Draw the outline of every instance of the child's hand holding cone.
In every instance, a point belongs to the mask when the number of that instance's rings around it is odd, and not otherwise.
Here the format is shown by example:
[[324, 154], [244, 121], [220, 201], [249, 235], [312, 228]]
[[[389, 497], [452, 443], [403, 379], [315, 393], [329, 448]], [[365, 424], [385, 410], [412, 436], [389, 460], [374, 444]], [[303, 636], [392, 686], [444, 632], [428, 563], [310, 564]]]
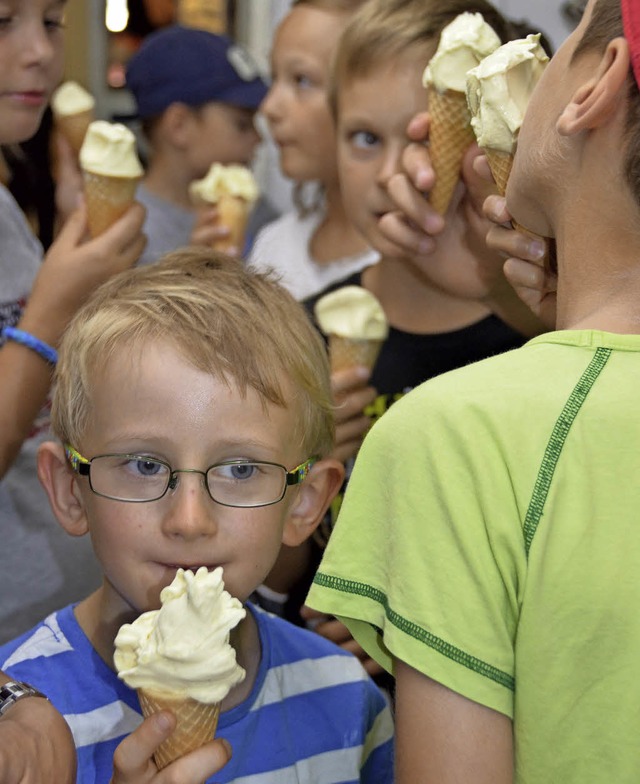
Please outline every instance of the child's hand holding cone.
[[250, 211], [259, 194], [257, 182], [248, 168], [238, 165], [224, 166], [218, 163], [214, 163], [205, 177], [192, 183], [190, 187], [191, 198], [196, 207], [216, 207], [216, 225], [227, 230], [225, 234], [213, 235], [212, 245], [215, 249], [225, 252], [241, 253], [245, 245], [246, 228]]

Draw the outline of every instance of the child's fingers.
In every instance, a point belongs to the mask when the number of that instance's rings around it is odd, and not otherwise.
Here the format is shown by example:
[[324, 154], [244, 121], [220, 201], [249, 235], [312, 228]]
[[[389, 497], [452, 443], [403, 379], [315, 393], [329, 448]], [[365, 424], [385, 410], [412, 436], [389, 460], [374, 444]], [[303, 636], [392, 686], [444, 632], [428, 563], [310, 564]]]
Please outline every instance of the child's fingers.
[[418, 188], [406, 174], [398, 173], [390, 177], [387, 188], [389, 194], [393, 202], [403, 214], [408, 222], [414, 224], [416, 228], [420, 229], [430, 235], [436, 235], [442, 232], [445, 224], [444, 218], [435, 211], [428, 202], [427, 192], [433, 183], [425, 188]]
[[368, 381], [371, 375], [371, 371], [365, 366], [360, 365], [331, 372], [331, 387], [334, 398], [337, 398], [355, 389], [362, 388]]
[[473, 167], [478, 176], [489, 182], [494, 182], [493, 176], [487, 158], [485, 154], [480, 154], [473, 159]]
[[174, 716], [169, 712], [163, 711], [146, 718], [139, 727], [122, 741], [115, 750], [113, 760], [113, 776], [110, 784], [142, 784], [153, 779], [158, 771], [152, 759], [154, 753], [161, 743], [167, 739], [175, 727], [176, 721]]
[[430, 116], [428, 110], [417, 114], [411, 119], [407, 127], [407, 135], [410, 140], [416, 142], [425, 142], [428, 137], [428, 133], [430, 122]]
[[509, 226], [502, 226], [494, 225], [489, 230], [486, 237], [487, 246], [491, 249], [499, 252], [506, 258], [520, 258], [530, 262], [542, 264], [545, 253], [545, 242], [541, 239], [536, 239], [513, 229]]
[[375, 400], [377, 393], [374, 387], [369, 386], [358, 389], [339, 395], [334, 398], [334, 416], [337, 424], [341, 424], [361, 415], [364, 409]]
[[511, 285], [515, 288], [527, 288], [541, 291], [545, 288], [546, 278], [546, 274], [544, 268], [534, 262], [527, 261], [519, 258], [510, 258], [505, 262], [504, 269], [505, 276]]
[[226, 739], [217, 738], [173, 762], [162, 771], [160, 780], [165, 784], [200, 784], [220, 771], [231, 758], [232, 750], [230, 745]]
[[380, 219], [378, 223], [381, 233], [391, 242], [399, 248], [403, 255], [418, 256], [428, 255], [434, 251], [436, 246], [435, 241], [421, 230], [408, 223], [403, 213], [397, 211], [385, 213]]

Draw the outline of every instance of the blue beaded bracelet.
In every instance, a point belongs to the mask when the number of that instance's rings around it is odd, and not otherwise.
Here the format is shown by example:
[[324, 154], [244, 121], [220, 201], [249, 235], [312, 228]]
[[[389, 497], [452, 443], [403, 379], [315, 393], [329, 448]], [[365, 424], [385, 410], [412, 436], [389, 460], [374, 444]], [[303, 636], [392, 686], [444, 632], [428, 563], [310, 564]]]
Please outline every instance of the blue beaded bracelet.
[[14, 327], [6, 326], [2, 332], [5, 339], [14, 341], [31, 349], [37, 353], [49, 363], [53, 365], [57, 363], [58, 356], [56, 350], [44, 342], [29, 333]]

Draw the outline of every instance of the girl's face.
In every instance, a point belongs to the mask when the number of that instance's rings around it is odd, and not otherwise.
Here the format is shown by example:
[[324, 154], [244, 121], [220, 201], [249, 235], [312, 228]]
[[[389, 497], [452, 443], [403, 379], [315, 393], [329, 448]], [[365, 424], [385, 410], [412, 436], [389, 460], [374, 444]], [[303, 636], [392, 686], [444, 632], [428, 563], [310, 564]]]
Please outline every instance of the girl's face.
[[55, 88], [61, 80], [63, 71], [63, 16], [65, 5], [64, 0], [0, 0], [0, 143], [8, 144], [23, 141], [34, 135], [40, 124], [43, 113]]
[[348, 13], [319, 9], [312, 6], [300, 5], [294, 7], [285, 18], [277, 32], [271, 54], [272, 85], [261, 107], [280, 152], [280, 165], [284, 175], [298, 182], [317, 180], [324, 183], [336, 178], [335, 132], [326, 92], [331, 58], [339, 37], [349, 18]]

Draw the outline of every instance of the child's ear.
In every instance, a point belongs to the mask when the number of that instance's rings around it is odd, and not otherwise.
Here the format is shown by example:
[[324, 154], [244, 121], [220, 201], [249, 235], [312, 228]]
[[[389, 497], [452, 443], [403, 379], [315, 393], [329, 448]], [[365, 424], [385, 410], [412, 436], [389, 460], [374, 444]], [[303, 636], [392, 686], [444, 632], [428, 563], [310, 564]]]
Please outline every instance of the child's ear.
[[181, 148], [188, 144], [193, 116], [193, 110], [184, 103], [174, 102], [168, 106], [163, 114], [161, 122], [165, 133], [169, 140], [176, 146]]
[[88, 529], [84, 506], [78, 485], [77, 476], [70, 467], [61, 444], [52, 442], [45, 442], [38, 448], [37, 463], [38, 477], [48, 496], [50, 505], [58, 521], [67, 533], [73, 536], [83, 536]]
[[626, 39], [619, 37], [609, 42], [594, 76], [577, 90], [557, 121], [557, 130], [562, 135], [568, 136], [582, 131], [596, 128], [604, 124], [613, 116], [620, 105], [625, 103], [627, 79], [630, 66], [629, 48]]
[[298, 494], [289, 510], [282, 540], [283, 544], [293, 547], [300, 545], [313, 533], [323, 518], [331, 502], [342, 485], [345, 471], [342, 463], [336, 460], [328, 458], [321, 460], [314, 464], [308, 475], [299, 488]]

